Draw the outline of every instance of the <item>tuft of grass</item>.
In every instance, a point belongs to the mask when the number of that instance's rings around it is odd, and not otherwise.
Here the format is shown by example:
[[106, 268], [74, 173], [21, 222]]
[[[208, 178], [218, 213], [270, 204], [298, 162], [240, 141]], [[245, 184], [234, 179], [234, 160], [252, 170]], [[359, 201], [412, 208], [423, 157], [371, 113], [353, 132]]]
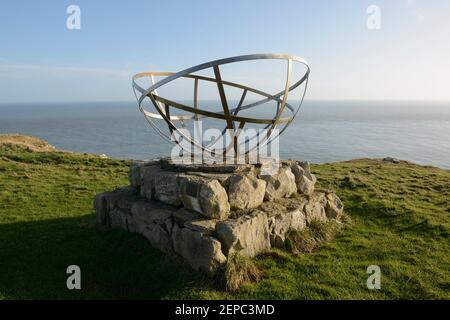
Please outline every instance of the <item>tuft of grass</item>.
[[332, 220], [334, 219], [324, 222], [315, 220], [310, 223], [309, 228], [314, 238], [319, 243], [324, 242], [328, 242], [334, 239], [334, 237], [343, 229], [343, 225], [340, 221]]
[[318, 244], [316, 239], [314, 238], [313, 234], [309, 228], [306, 228], [302, 230], [292, 230], [287, 234], [285, 242], [285, 249], [291, 252], [296, 254], [301, 253], [310, 253], [316, 248]]
[[252, 259], [245, 257], [238, 253], [231, 253], [228, 258], [227, 262], [223, 268], [219, 280], [223, 287], [228, 291], [232, 292], [236, 291], [244, 284], [253, 282], [258, 281], [262, 278], [262, 272], [255, 264]]
[[[338, 233], [339, 233], [344, 229], [345, 225], [342, 221], [330, 220], [324, 222], [317, 220], [313, 220], [309, 225], [302, 230], [291, 230], [287, 235], [285, 245], [286, 250], [293, 253], [310, 253], [318, 247], [322, 243], [332, 241]], [[346, 221], [348, 221], [346, 217]]]

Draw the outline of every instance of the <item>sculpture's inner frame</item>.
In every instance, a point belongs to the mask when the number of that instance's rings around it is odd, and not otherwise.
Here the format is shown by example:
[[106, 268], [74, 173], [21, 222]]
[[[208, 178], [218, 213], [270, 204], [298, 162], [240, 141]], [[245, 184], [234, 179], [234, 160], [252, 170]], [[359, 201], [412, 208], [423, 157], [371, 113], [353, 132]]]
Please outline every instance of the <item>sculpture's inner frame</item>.
[[[236, 159], [271, 142], [286, 129], [298, 113], [305, 96], [310, 70], [306, 61], [300, 57], [283, 54], [255, 54], [217, 60], [195, 66], [176, 73], [168, 72], [147, 72], [136, 74], [133, 78], [133, 87], [141, 111], [151, 126], [165, 139], [176, 143], [183, 147], [180, 139], [187, 139], [198, 150], [212, 158], [218, 157], [224, 159], [230, 156], [230, 149], [233, 158]], [[244, 85], [223, 80], [220, 71], [220, 66], [228, 63], [262, 59], [273, 59], [286, 60], [287, 64], [285, 85], [282, 91], [272, 94]], [[175, 123], [179, 123], [182, 128], [186, 128], [186, 122], [194, 120], [198, 121], [203, 118], [225, 120], [226, 124], [221, 136], [206, 145], [202, 142], [196, 141], [179, 130]], [[158, 95], [158, 88], [178, 78], [187, 78], [193, 80], [193, 106], [189, 106]], [[222, 112], [215, 112], [199, 108], [198, 88], [201, 81], [212, 82], [216, 83], [222, 107]], [[263, 119], [240, 116], [239, 112], [261, 105], [270, 101], [276, 101], [276, 117], [269, 119]], [[239, 141], [239, 135], [246, 124], [255, 124], [264, 125], [264, 130], [258, 131], [252, 139], [257, 140], [247, 150], [241, 151], [241, 146], [249, 141]], [[225, 92], [226, 85], [243, 90], [237, 107], [230, 109]], [[302, 85], [305, 84], [299, 104], [295, 107], [288, 103], [288, 96], [291, 91]], [[293, 62], [301, 63], [306, 67], [306, 71], [297, 82], [292, 83], [292, 66]], [[228, 131], [233, 141], [218, 152], [218, 148], [211, 149], [219, 139], [224, 137]], [[167, 123], [170, 134], [165, 133], [155, 124], [154, 119], [162, 119]], [[143, 88], [135, 81], [146, 77], [150, 78], [152, 85], [147, 89]], [[210, 68], [214, 70], [214, 78], [194, 74], [192, 73]], [[248, 92], [259, 95], [262, 99], [252, 102], [244, 103]], [[145, 109], [144, 102], [145, 98], [149, 98], [158, 113], [151, 112]], [[183, 115], [171, 115], [171, 107], [188, 113]], [[154, 76], [163, 76], [166, 77], [155, 83]], [[289, 116], [282, 116], [285, 110], [289, 111]], [[141, 93], [139, 98], [136, 91]]]

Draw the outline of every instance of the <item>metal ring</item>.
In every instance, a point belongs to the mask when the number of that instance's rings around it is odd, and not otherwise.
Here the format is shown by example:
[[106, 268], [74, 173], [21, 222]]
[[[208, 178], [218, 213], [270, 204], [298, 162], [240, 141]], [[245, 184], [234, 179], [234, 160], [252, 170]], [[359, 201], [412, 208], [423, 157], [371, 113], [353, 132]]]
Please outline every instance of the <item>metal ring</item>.
[[[258, 143], [243, 154], [247, 154], [255, 148], [260, 148], [274, 139], [272, 132], [279, 124], [285, 124], [278, 134], [283, 132], [296, 116], [305, 97], [310, 69], [308, 64], [303, 58], [285, 54], [253, 54], [233, 57], [211, 61], [175, 73], [171, 72], [143, 72], [132, 76], [132, 85], [140, 109], [151, 126], [165, 139], [176, 143], [182, 146], [179, 140], [173, 138], [174, 131], [184, 139], [190, 140], [191, 144], [210, 154], [214, 154], [218, 151], [210, 149], [220, 137], [207, 146], [197, 143], [178, 129], [174, 122], [180, 122], [183, 126], [187, 121], [205, 118], [212, 118], [225, 120], [226, 126], [222, 133], [222, 138], [228, 130], [232, 130], [233, 138], [237, 136], [246, 124], [263, 124], [268, 133], [263, 141], [259, 141], [259, 133], [251, 139], [258, 139]], [[230, 63], [264, 59], [278, 59], [287, 61], [285, 89], [273, 95], [254, 88], [222, 79], [219, 66]], [[194, 79], [194, 105], [190, 106], [176, 102], [158, 95], [157, 89], [178, 78]], [[215, 112], [198, 108], [198, 86], [200, 81], [215, 82], [218, 89], [223, 111]], [[261, 119], [249, 117], [244, 117], [237, 115], [240, 111], [256, 107], [270, 101], [275, 101], [277, 105], [277, 112], [274, 118], [268, 119]], [[237, 107], [233, 109], [229, 108], [225, 90], [226, 86], [242, 89], [242, 94]], [[288, 93], [304, 83], [305, 87], [300, 102], [297, 108], [288, 103]], [[292, 62], [302, 63], [307, 68], [304, 74], [298, 81], [291, 85]], [[248, 92], [260, 95], [263, 99], [244, 105], [244, 100]], [[164, 120], [168, 126], [171, 136], [164, 132], [155, 124], [154, 119]], [[214, 78], [191, 74], [208, 68], [212, 68], [214, 72]], [[136, 80], [149, 76], [152, 85], [146, 89], [137, 84]], [[147, 111], [143, 105], [145, 98], [149, 98], [158, 113]], [[186, 111], [187, 115], [170, 115], [170, 108]], [[235, 159], [240, 153], [240, 145], [233, 144]], [[154, 76], [166, 76], [155, 84]], [[284, 109], [292, 113], [287, 117], [282, 117]], [[227, 146], [222, 149], [224, 155], [229, 150], [231, 146]], [[237, 129], [235, 122], [240, 123]], [[140, 93], [139, 98], [136, 91]]]

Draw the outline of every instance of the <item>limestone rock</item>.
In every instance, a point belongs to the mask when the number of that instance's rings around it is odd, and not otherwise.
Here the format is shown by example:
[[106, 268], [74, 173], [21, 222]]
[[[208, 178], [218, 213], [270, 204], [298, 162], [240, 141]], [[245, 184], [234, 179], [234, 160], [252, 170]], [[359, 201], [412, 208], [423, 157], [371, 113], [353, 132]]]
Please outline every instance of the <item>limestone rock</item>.
[[309, 201], [307, 197], [303, 195], [296, 194], [296, 196], [295, 197], [287, 198], [275, 199], [273, 203], [275, 203], [283, 206], [289, 211], [298, 209], [302, 211], [304, 207], [308, 202]]
[[145, 227], [140, 233], [149, 240], [152, 246], [166, 253], [170, 253], [173, 252], [172, 243], [172, 239], [170, 233], [166, 230], [164, 225], [153, 223], [145, 225]]
[[[278, 214], [282, 214], [286, 212], [287, 211], [287, 207], [280, 203], [276, 202], [269, 201], [265, 201], [257, 208], [260, 210], [266, 213], [269, 218]], [[283, 199], [281, 200], [286, 200], [286, 202], [290, 202], [291, 199]]]
[[180, 208], [172, 214], [174, 222], [176, 223], [181, 227], [183, 227], [185, 223], [191, 220], [197, 220], [201, 219], [201, 216], [197, 213], [190, 210], [188, 210], [184, 208]]
[[185, 259], [193, 269], [202, 271], [212, 276], [221, 265], [226, 262], [226, 258], [222, 252], [220, 242], [212, 237], [206, 236], [200, 232], [194, 231], [188, 228], [179, 228], [178, 225], [174, 225], [172, 233], [173, 250]]
[[107, 202], [105, 197], [105, 193], [100, 193], [95, 196], [93, 204], [95, 213], [96, 213], [96, 223], [97, 227], [102, 227], [107, 226], [108, 217]]
[[194, 176], [186, 175], [180, 176], [179, 197], [184, 207], [185, 208], [201, 213], [202, 213], [202, 209], [200, 203], [199, 194], [203, 184], [209, 180]]
[[296, 210], [280, 213], [270, 218], [269, 219], [270, 242], [273, 247], [283, 248], [286, 236], [289, 230], [302, 230], [306, 225], [306, 219], [305, 214], [300, 210], [298, 209]]
[[295, 183], [295, 177], [290, 168], [288, 167], [281, 167], [277, 174], [271, 175], [260, 175], [260, 178], [266, 181], [267, 183], [265, 194], [265, 199], [271, 201], [278, 198], [286, 198], [290, 196], [298, 190]]
[[312, 222], [311, 221], [315, 220], [323, 222], [327, 221], [327, 217], [325, 211], [326, 199], [324, 194], [322, 193], [316, 193], [311, 196], [309, 201], [304, 207], [304, 212], [306, 216], [306, 220], [308, 224]]
[[262, 251], [270, 248], [270, 239], [267, 215], [263, 212], [255, 209], [250, 215], [242, 216], [236, 219], [231, 219], [219, 222], [216, 226], [215, 232], [222, 245], [223, 250], [227, 256], [230, 252], [238, 252], [245, 256], [252, 257]]
[[389, 157], [385, 157], [384, 159], [383, 157], [383, 161], [397, 164], [401, 162], [400, 161], [398, 158]]
[[258, 207], [263, 202], [265, 193], [266, 185], [265, 181], [257, 178], [252, 175], [234, 175], [229, 178], [228, 187], [228, 195], [231, 208], [242, 209], [250, 209]]
[[326, 196], [327, 202], [325, 206], [325, 210], [327, 218], [339, 219], [341, 216], [343, 212], [343, 206], [344, 208], [342, 201], [333, 193], [328, 193]]
[[128, 231], [127, 217], [125, 213], [121, 210], [117, 208], [115, 208], [109, 211], [109, 227], [113, 229], [123, 229]]
[[[142, 165], [137, 168], [135, 168], [132, 174], [134, 179], [140, 179], [140, 195], [149, 199], [155, 199], [155, 181], [157, 176], [163, 172], [161, 168], [157, 165], [150, 165], [146, 166]], [[139, 178], [136, 176], [139, 172]], [[131, 183], [131, 178], [130, 181]]]
[[140, 166], [142, 165], [142, 161], [133, 161], [129, 167], [128, 178], [130, 185], [134, 187], [139, 187], [141, 183], [140, 170]]
[[170, 218], [174, 210], [174, 208], [168, 205], [163, 204], [156, 201], [142, 199], [133, 203], [131, 209], [131, 215], [136, 232], [143, 233], [147, 225], [158, 224], [164, 224], [166, 220]]
[[129, 187], [122, 187], [110, 192], [106, 192], [99, 194], [97, 194], [94, 200], [94, 207], [96, 214], [96, 224], [101, 227], [120, 228], [128, 230], [128, 223], [127, 218], [130, 214], [131, 207], [132, 203], [138, 199], [136, 189]]
[[188, 221], [183, 225], [186, 227], [194, 231], [196, 231], [200, 232], [205, 235], [210, 235], [214, 232], [216, 224], [217, 224], [218, 220], [212, 219], [214, 220], [206, 220], [202, 219], [204, 220], [194, 220]]
[[212, 180], [196, 176], [186, 175], [180, 177], [181, 182], [180, 183], [179, 196], [185, 208], [193, 210], [208, 218], [215, 219], [224, 219], [228, 217], [230, 208], [226, 191], [218, 181], [214, 179]]
[[200, 199], [200, 205], [202, 209], [202, 214], [209, 218], [216, 219], [225, 219], [228, 217], [230, 210], [230, 205], [228, 201], [228, 197], [226, 192], [220, 183], [216, 180], [211, 180], [200, 189], [199, 197]]
[[[270, 158], [266, 158], [260, 157], [258, 162], [261, 164], [260, 171], [260, 176], [269, 175], [269, 176], [278, 173], [279, 170], [282, 164], [279, 160], [279, 159]], [[258, 159], [253, 159], [256, 160]]]
[[291, 165], [291, 169], [295, 177], [296, 186], [299, 193], [309, 195], [313, 194], [314, 190], [314, 186], [317, 180], [315, 176], [310, 171], [310, 167], [308, 162], [296, 162]]
[[178, 195], [178, 174], [173, 172], [162, 172], [162, 173], [155, 175], [154, 183], [155, 185], [155, 199], [168, 204], [176, 206], [182, 205]]
[[128, 212], [131, 208], [132, 203], [138, 199], [137, 189], [127, 186], [125, 187], [121, 187], [111, 192], [104, 193], [104, 195], [107, 205], [108, 210], [112, 210], [114, 208], [119, 208], [123, 210]]
[[148, 166], [156, 164], [158, 162], [155, 160], [146, 161], [140, 160], [136, 160], [131, 163], [128, 174], [128, 177], [130, 185], [135, 188], [140, 187], [142, 178], [141, 169], [142, 168], [146, 166]]
[[303, 210], [299, 209], [297, 210], [291, 211], [292, 219], [290, 229], [293, 230], [303, 230], [306, 226], [306, 216]]

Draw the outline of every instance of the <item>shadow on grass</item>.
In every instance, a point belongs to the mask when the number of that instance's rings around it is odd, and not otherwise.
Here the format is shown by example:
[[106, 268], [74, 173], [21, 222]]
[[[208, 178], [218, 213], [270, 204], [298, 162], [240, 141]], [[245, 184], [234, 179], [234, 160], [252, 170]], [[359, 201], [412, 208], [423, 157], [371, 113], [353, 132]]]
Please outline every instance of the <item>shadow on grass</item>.
[[[208, 286], [208, 281], [185, 266], [168, 260], [165, 256], [150, 246], [144, 237], [120, 231], [101, 231], [93, 227], [93, 216], [82, 216], [84, 217], [58, 219], [0, 225], [0, 292], [8, 299], [26, 299], [75, 298], [79, 299], [92, 298], [115, 298], [158, 299], [190, 291], [193, 287]], [[68, 290], [66, 286], [66, 268], [70, 265], [78, 265], [81, 269], [81, 290]]]

